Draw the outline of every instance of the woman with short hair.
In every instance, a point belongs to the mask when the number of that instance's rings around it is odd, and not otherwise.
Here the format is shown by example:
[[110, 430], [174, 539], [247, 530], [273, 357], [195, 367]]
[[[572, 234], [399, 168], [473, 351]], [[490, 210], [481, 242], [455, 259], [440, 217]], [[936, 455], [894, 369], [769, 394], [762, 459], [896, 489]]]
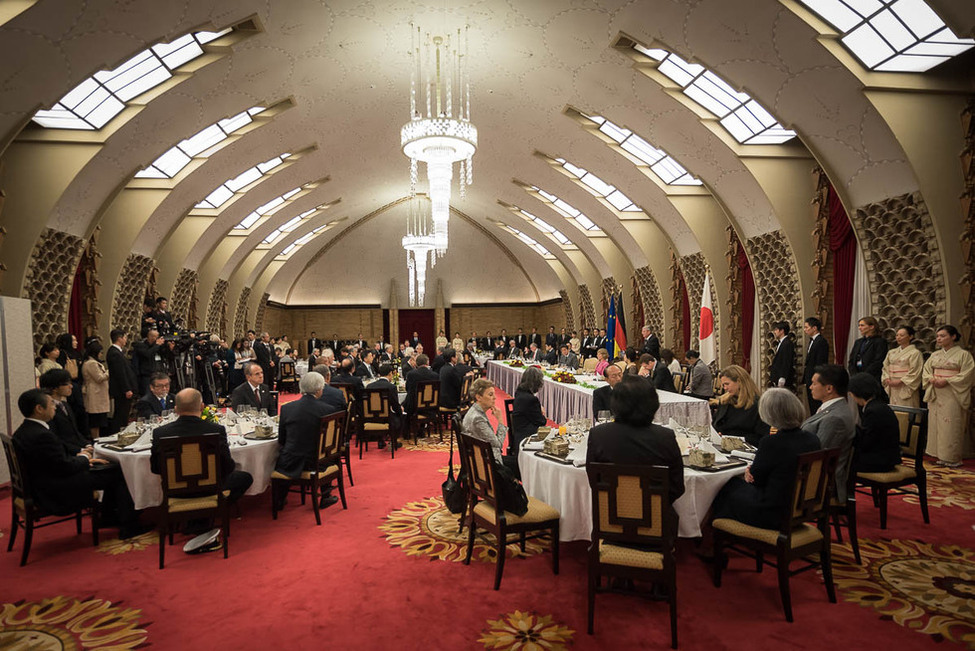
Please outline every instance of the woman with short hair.
[[723, 436], [734, 436], [743, 437], [750, 445], [757, 446], [762, 439], [770, 433], [769, 425], [760, 419], [758, 405], [759, 389], [746, 370], [738, 365], [732, 365], [720, 371], [719, 376], [724, 394], [710, 401], [713, 410], [712, 427]]
[[946, 324], [937, 330], [936, 339], [939, 349], [932, 353], [923, 367], [922, 382], [925, 389], [924, 399], [928, 407], [928, 439], [926, 453], [938, 458], [938, 465], [953, 468], [962, 466], [963, 443], [968, 419], [968, 411], [971, 401], [971, 392], [975, 375], [975, 366], [972, 355], [957, 344], [961, 334], [954, 326]]
[[[479, 378], [473, 382], [470, 392], [474, 401], [463, 420], [463, 433], [471, 437], [490, 443], [496, 461], [505, 465], [514, 472], [516, 476], [521, 477], [517, 462], [517, 456], [504, 456], [504, 442], [507, 435], [508, 429], [503, 422], [503, 414], [496, 406], [496, 396], [494, 383], [486, 378]], [[493, 415], [497, 426], [493, 424], [488, 414]]]
[[858, 472], [892, 472], [897, 464], [901, 464], [901, 453], [899, 441], [900, 426], [897, 418], [892, 409], [883, 401], [884, 389], [874, 377], [866, 373], [857, 373], [849, 379], [848, 392], [860, 409], [860, 421], [857, 426], [856, 447]]
[[532, 435], [547, 422], [544, 410], [536, 394], [543, 385], [544, 381], [544, 373], [538, 368], [533, 366], [526, 369], [515, 392], [511, 420], [508, 424], [509, 430], [509, 445], [513, 454], [517, 456], [522, 440]]
[[908, 325], [902, 325], [897, 329], [895, 337], [898, 346], [889, 350], [883, 362], [881, 374], [881, 381], [887, 392], [890, 404], [917, 408], [920, 404], [920, 397], [919, 390], [924, 363], [923, 356], [913, 343], [913, 339], [915, 332], [914, 328]]
[[596, 356], [598, 361], [594, 370], [594, 373], [599, 376], [604, 375], [605, 369], [609, 364], [608, 353], [604, 347], [597, 350]]
[[40, 349], [36, 369], [38, 377], [48, 371], [54, 369], [62, 369], [62, 366], [56, 361], [60, 355], [60, 349], [56, 344], [50, 343], [44, 343]]

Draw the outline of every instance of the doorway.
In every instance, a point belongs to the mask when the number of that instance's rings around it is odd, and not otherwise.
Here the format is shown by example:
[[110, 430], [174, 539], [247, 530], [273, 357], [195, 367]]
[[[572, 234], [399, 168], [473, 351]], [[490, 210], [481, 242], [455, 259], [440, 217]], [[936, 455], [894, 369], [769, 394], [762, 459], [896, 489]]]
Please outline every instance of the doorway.
[[425, 353], [429, 355], [433, 353], [435, 346], [434, 324], [435, 320], [435, 309], [400, 309], [398, 313], [399, 337], [401, 341], [396, 343], [397, 345], [403, 341], [411, 338], [414, 331], [418, 333], [421, 342], [424, 346]]

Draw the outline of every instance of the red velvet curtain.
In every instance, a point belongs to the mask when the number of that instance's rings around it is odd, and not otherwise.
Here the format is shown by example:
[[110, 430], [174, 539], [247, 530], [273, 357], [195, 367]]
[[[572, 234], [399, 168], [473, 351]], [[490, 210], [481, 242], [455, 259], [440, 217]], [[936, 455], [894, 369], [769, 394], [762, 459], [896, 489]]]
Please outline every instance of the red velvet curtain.
[[743, 247], [739, 247], [738, 254], [738, 265], [742, 282], [742, 298], [741, 311], [743, 366], [746, 370], [751, 371], [750, 358], [752, 343], [754, 323], [755, 289], [754, 280], [746, 253]]
[[77, 339], [79, 344], [79, 348], [83, 350], [85, 335], [83, 331], [82, 321], [84, 306], [81, 288], [82, 284], [81, 265], [79, 264], [74, 280], [70, 297], [68, 320], [68, 332], [74, 335]]
[[829, 215], [828, 219], [829, 247], [833, 255], [833, 326], [835, 359], [837, 364], [845, 364], [851, 317], [857, 245], [851, 222], [841, 202], [831, 185], [828, 191], [828, 201]]

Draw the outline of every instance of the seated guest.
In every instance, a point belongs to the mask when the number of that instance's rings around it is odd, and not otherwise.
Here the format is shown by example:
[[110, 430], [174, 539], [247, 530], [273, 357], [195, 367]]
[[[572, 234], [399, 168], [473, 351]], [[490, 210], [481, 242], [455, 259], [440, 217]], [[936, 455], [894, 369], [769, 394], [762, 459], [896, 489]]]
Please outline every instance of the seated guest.
[[521, 348], [518, 347], [516, 340], [512, 338], [509, 341], [509, 346], [507, 354], [507, 359], [515, 359], [522, 358], [524, 354]]
[[837, 495], [841, 502], [846, 500], [846, 488], [853, 442], [855, 437], [855, 429], [853, 408], [846, 399], [849, 379], [846, 369], [838, 365], [822, 365], [815, 368], [809, 388], [813, 399], [822, 403], [818, 410], [802, 423], [802, 429], [815, 434], [818, 438], [823, 449], [832, 448], [841, 449], [836, 471], [836, 481]]
[[457, 371], [456, 364], [457, 353], [453, 348], [449, 348], [444, 351], [445, 364], [440, 370], [440, 396], [439, 394], [440, 407], [451, 409], [457, 409], [461, 398], [462, 374]]
[[418, 390], [417, 387], [418, 383], [428, 381], [439, 381], [441, 376], [429, 366], [429, 360], [428, 355], [425, 354], [416, 356], [416, 368], [407, 376], [405, 381], [406, 387], [406, 397], [403, 405], [404, 409], [407, 414], [412, 414], [416, 412]]
[[588, 439], [587, 462], [646, 465], [659, 465], [668, 467], [668, 492], [671, 505], [684, 493], [683, 465], [680, 450], [673, 431], [652, 423], [659, 406], [659, 400], [656, 390], [647, 382], [635, 377], [629, 377], [617, 384], [613, 391], [611, 400], [614, 422], [601, 424], [592, 428]]
[[373, 367], [374, 353], [371, 349], [366, 349], [361, 353], [358, 364], [356, 365], [355, 376], [366, 379], [372, 379], [377, 376]]
[[[318, 445], [321, 428], [321, 419], [331, 413], [325, 403], [320, 400], [325, 384], [325, 377], [313, 371], [302, 376], [299, 382], [299, 389], [302, 395], [298, 400], [283, 405], [279, 420], [279, 433], [278, 440], [280, 451], [274, 470], [292, 479], [298, 478], [306, 468], [314, 467], [318, 458]], [[273, 490], [272, 498], [276, 503], [276, 509], [280, 510], [284, 507], [290, 482], [277, 480], [272, 482]], [[320, 499], [320, 507], [325, 508], [337, 502], [338, 498], [328, 495], [328, 487], [323, 487], [321, 497], [312, 495], [312, 499]]]
[[672, 375], [677, 375], [681, 374], [682, 370], [680, 362], [676, 360], [672, 350], [664, 348], [660, 352], [660, 359], [665, 364]]
[[245, 382], [232, 391], [231, 398], [232, 410], [237, 411], [242, 406], [250, 406], [257, 410], [265, 410], [273, 416], [274, 408], [270, 389], [264, 382], [263, 368], [257, 362], [249, 362], [244, 367]]
[[522, 440], [535, 434], [539, 427], [544, 426], [547, 422], [544, 409], [536, 395], [544, 381], [544, 375], [540, 369], [535, 367], [529, 367], [523, 374], [514, 395], [514, 400], [511, 420], [508, 424], [509, 430], [509, 446], [513, 455], [517, 457], [520, 446]]
[[[416, 367], [416, 353], [414, 348], [410, 347], [407, 347], [403, 350], [401, 358], [402, 360], [400, 373], [401, 377], [406, 378]], [[438, 360], [442, 361], [438, 355]]]
[[325, 382], [320, 399], [329, 409], [328, 413], [332, 413], [345, 410], [347, 407], [345, 396], [341, 390], [329, 385], [331, 374], [331, 370], [327, 365], [321, 364], [314, 367], [313, 371], [320, 374], [324, 378]]
[[575, 352], [570, 351], [569, 344], [563, 343], [560, 347], [560, 354], [557, 361], [558, 366], [569, 368], [574, 371], [579, 367], [579, 359]]
[[63, 444], [50, 429], [49, 424], [54, 417], [56, 408], [54, 399], [41, 389], [30, 389], [18, 397], [18, 408], [25, 419], [11, 437], [23, 472], [30, 478], [34, 499], [41, 509], [55, 515], [67, 515], [87, 506], [91, 502], [93, 491], [100, 490], [105, 491], [101, 504], [103, 521], [115, 516], [119, 524], [119, 538], [128, 539], [150, 531], [152, 527], [141, 526], [119, 466], [102, 459], [94, 459], [90, 450], [84, 449], [73, 455], [67, 453]]
[[470, 350], [464, 350], [462, 356], [463, 364], [470, 368], [479, 368], [480, 366], [475, 356], [471, 352]]
[[537, 344], [533, 342], [529, 347], [529, 352], [526, 356], [526, 361], [536, 362], [540, 362], [544, 359], [542, 351], [539, 349]]
[[336, 372], [332, 375], [331, 382], [332, 385], [343, 384], [351, 385], [356, 396], [364, 387], [363, 381], [361, 377], [354, 375], [355, 365], [353, 359], [349, 357], [342, 360], [340, 365]]
[[612, 392], [622, 379], [623, 373], [619, 366], [613, 364], [609, 364], [604, 367], [603, 375], [608, 385], [596, 389], [593, 393], [593, 411], [594, 421], [598, 416], [601, 411], [611, 412], [611, 400]]
[[310, 351], [307, 361], [308, 367], [311, 368], [319, 364], [319, 357], [321, 356], [321, 352], [319, 348], [315, 348]]
[[802, 404], [796, 396], [786, 389], [774, 388], [765, 391], [758, 402], [760, 419], [776, 429], [777, 433], [762, 439], [751, 465], [742, 477], [732, 478], [721, 490], [715, 500], [713, 508], [714, 518], [730, 518], [755, 527], [773, 529], [780, 526], [785, 506], [790, 500], [799, 455], [821, 449], [820, 442], [816, 435], [800, 428], [804, 414]]
[[[463, 425], [463, 430], [466, 435], [490, 443], [494, 454], [495, 461], [508, 467], [520, 479], [520, 473], [516, 455], [504, 456], [504, 443], [507, 433], [507, 427], [503, 424], [501, 410], [496, 407], [495, 384], [486, 378], [479, 378], [472, 384], [471, 391], [474, 402], [464, 418]], [[492, 413], [497, 426], [493, 425], [487, 414]]]
[[148, 419], [154, 416], [162, 416], [163, 411], [174, 409], [174, 395], [170, 393], [170, 378], [166, 373], [156, 372], [151, 376], [149, 381], [148, 392], [137, 401], [135, 405], [138, 417]]
[[641, 371], [641, 376], [645, 368], [647, 374], [655, 388], [659, 391], [672, 392], [676, 392], [673, 376], [667, 366], [649, 354], [645, 354], [640, 357]]
[[901, 463], [901, 450], [899, 440], [900, 427], [897, 417], [893, 411], [884, 401], [884, 388], [870, 373], [857, 373], [850, 378], [848, 391], [860, 409], [860, 422], [856, 429], [857, 471], [872, 473], [893, 471], [895, 466]]
[[624, 373], [635, 375], [638, 375], [640, 370], [639, 363], [639, 351], [633, 347], [627, 347], [624, 352], [623, 357], [625, 364]]
[[316, 365], [325, 365], [332, 369], [337, 367], [334, 350], [330, 348], [325, 348], [317, 358]]
[[720, 371], [719, 376], [724, 393], [719, 397], [710, 401], [713, 408], [712, 424], [715, 430], [724, 435], [743, 437], [751, 445], [758, 446], [761, 439], [768, 435], [770, 430], [769, 425], [761, 420], [758, 411], [759, 389], [746, 370], [738, 365], [732, 365]]
[[[389, 415], [390, 419], [389, 423], [390, 439], [392, 439], [394, 434], [398, 436], [402, 429], [404, 422], [404, 417], [403, 408], [399, 400], [397, 387], [392, 382], [392, 376], [394, 368], [391, 364], [381, 364], [379, 371], [379, 379], [369, 385], [370, 390], [375, 389], [384, 390], [387, 394], [390, 413]], [[385, 441], [380, 441], [378, 445], [379, 449], [384, 449], [386, 445]], [[398, 448], [400, 443], [396, 443]]]
[[690, 365], [689, 372], [689, 380], [687, 388], [683, 391], [691, 396], [703, 399], [709, 399], [713, 394], [713, 376], [708, 366], [700, 358], [700, 354], [694, 350], [689, 350], [686, 355]]
[[92, 451], [91, 440], [81, 433], [76, 424], [76, 420], [70, 406], [67, 401], [73, 390], [73, 385], [69, 371], [62, 369], [51, 369], [42, 374], [39, 380], [40, 387], [51, 395], [55, 402], [55, 413], [53, 418], [48, 424], [50, 429], [62, 444], [68, 455], [76, 455], [83, 450]]
[[558, 354], [554, 347], [550, 344], [546, 343], [545, 345], [545, 351], [542, 358], [547, 364], [554, 366], [558, 363]]
[[594, 370], [596, 375], [603, 375], [609, 363], [609, 355], [605, 348], [601, 348], [597, 350], [595, 355], [598, 361]]

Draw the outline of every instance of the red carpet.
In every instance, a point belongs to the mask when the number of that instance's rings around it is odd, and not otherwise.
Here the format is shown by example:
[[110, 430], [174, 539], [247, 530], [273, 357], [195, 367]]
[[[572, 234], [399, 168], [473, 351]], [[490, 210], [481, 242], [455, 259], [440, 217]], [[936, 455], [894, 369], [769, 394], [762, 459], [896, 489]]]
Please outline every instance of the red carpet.
[[[372, 450], [352, 465], [356, 486], [347, 489], [349, 510], [336, 505], [323, 512], [323, 525], [316, 528], [310, 505], [300, 506], [294, 494], [277, 522], [271, 520], [268, 494], [242, 500], [242, 519], [233, 521], [229, 561], [218, 554], [187, 556], [176, 545], [167, 550], [167, 569], [157, 570], [157, 546], [114, 555], [92, 549], [89, 535], [75, 536], [71, 522], [37, 531], [27, 567], [17, 567], [22, 537], [12, 553], [0, 553], [0, 605], [0, 649], [11, 643], [18, 627], [64, 636], [63, 621], [71, 621], [76, 641], [93, 628], [85, 648], [133, 648], [138, 641], [157, 649], [472, 649], [483, 648], [598, 649], [668, 648], [667, 604], [617, 595], [597, 596], [596, 636], [586, 636], [586, 542], [563, 544], [560, 576], [553, 576], [549, 552], [508, 560], [500, 592], [492, 591], [494, 568], [492, 562], [472, 562], [471, 566], [421, 555], [432, 547], [421, 542], [409, 549], [390, 545], [383, 530], [387, 515], [412, 502], [439, 495], [447, 453], [403, 449], [393, 461], [387, 452]], [[817, 574], [808, 572], [792, 578], [795, 624], [783, 619], [774, 571], [755, 574], [752, 561], [735, 557], [720, 589], [712, 587], [710, 569], [694, 556], [691, 541], [681, 541], [678, 589], [680, 645], [686, 649], [935, 648], [936, 642], [953, 639], [975, 649], [975, 531], [975, 476], [970, 462], [966, 472], [956, 471], [956, 505], [931, 508], [931, 526], [922, 524], [918, 506], [893, 498], [887, 532], [880, 532], [876, 510], [860, 500], [861, 538], [881, 542], [895, 540], [957, 545], [945, 552], [943, 562], [971, 570], [948, 587], [963, 610], [967, 593], [968, 619], [944, 631], [931, 616], [946, 615], [946, 604], [908, 608], [896, 600], [903, 595], [856, 587], [858, 581], [840, 576], [857, 573], [837, 562], [838, 592], [839, 604], [829, 604]], [[121, 619], [89, 617], [56, 608], [38, 612], [10, 605], [59, 597], [82, 600], [94, 597], [106, 613], [131, 611]], [[500, 620], [517, 611], [534, 614], [538, 646], [514, 647]], [[877, 567], [892, 550], [864, 542], [865, 552]], [[0, 514], [6, 524], [10, 506], [8, 492], [0, 500]], [[928, 635], [911, 629], [929, 625]], [[896, 584], [909, 593], [907, 579]], [[10, 531], [4, 523], [4, 546]]]

